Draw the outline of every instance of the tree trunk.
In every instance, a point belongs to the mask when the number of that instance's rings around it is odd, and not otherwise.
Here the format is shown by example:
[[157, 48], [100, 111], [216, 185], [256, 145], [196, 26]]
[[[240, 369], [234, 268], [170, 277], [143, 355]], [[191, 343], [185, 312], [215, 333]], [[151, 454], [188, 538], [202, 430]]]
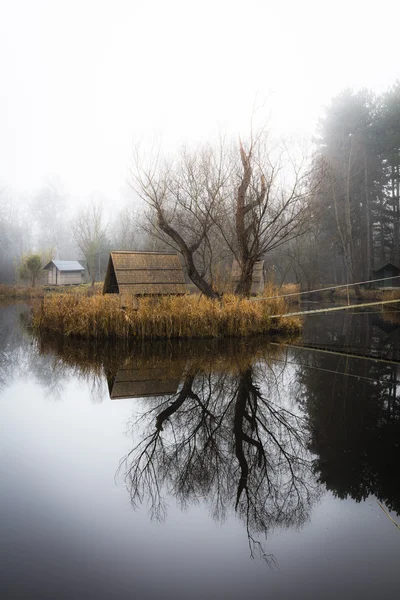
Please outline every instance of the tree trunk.
[[[256, 248], [249, 250], [249, 227], [246, 227], [246, 214], [252, 209], [248, 203], [246, 206], [246, 194], [251, 181], [252, 172], [251, 161], [251, 151], [247, 155], [242, 144], [240, 144], [240, 152], [243, 169], [243, 175], [237, 193], [235, 222], [236, 234], [238, 249], [240, 260], [238, 261], [241, 269], [240, 278], [236, 288], [235, 293], [245, 297], [250, 296], [252, 283], [253, 269], [254, 269]], [[265, 194], [265, 182], [262, 178], [262, 190], [259, 199], [256, 203], [262, 200]]]
[[400, 168], [398, 164], [395, 170], [396, 175], [395, 196], [395, 212], [394, 235], [394, 246], [395, 244], [394, 253], [394, 258], [397, 265], [400, 259], [400, 178], [399, 180], [400, 174], [399, 172]]
[[184, 260], [189, 278], [198, 288], [204, 295], [212, 299], [220, 299], [219, 295], [205, 279], [198, 272], [194, 263], [193, 256], [194, 251], [199, 246], [190, 247], [186, 244], [181, 235], [172, 227], [168, 224], [163, 214], [162, 210], [159, 207], [157, 210], [158, 224], [161, 230], [174, 240], [180, 250]]
[[384, 197], [382, 191], [380, 194], [380, 250], [380, 260], [383, 264], [385, 261], [385, 242], [384, 219]]
[[393, 262], [397, 263], [399, 258], [400, 240], [400, 223], [399, 202], [398, 177], [398, 173], [396, 173], [396, 166], [392, 163], [391, 170], [391, 189], [392, 199], [393, 221], [393, 245], [390, 258]]
[[371, 253], [372, 240], [370, 220], [370, 204], [369, 200], [368, 177], [368, 171], [366, 149], [365, 152], [365, 162], [364, 166], [365, 170], [365, 211], [366, 233], [366, 267], [365, 279], [369, 281], [370, 277], [372, 268]]
[[254, 261], [247, 260], [241, 267], [241, 272], [239, 281], [235, 290], [235, 294], [237, 294], [245, 297], [249, 297], [251, 293], [252, 282], [254, 265]]

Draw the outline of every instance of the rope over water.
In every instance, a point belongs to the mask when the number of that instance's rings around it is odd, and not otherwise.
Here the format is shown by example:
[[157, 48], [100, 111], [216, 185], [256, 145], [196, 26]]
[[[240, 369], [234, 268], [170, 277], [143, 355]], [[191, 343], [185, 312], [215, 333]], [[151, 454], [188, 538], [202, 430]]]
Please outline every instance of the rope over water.
[[400, 298], [393, 300], [384, 300], [366, 303], [349, 305], [345, 305], [337, 307], [326, 308], [306, 311], [301, 311], [282, 314], [274, 315], [270, 315], [270, 319], [278, 318], [283, 317], [300, 316], [305, 315], [326, 313], [335, 311], [352, 309], [353, 308], [361, 308], [373, 306], [384, 305], [389, 304], [400, 303]]

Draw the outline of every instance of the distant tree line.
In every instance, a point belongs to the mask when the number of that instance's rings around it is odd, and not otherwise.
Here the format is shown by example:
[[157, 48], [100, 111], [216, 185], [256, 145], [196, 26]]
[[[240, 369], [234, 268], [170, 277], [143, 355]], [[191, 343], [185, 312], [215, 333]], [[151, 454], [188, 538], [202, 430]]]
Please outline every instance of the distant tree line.
[[20, 269], [22, 256], [37, 254], [62, 259], [82, 259], [92, 282], [103, 277], [110, 249], [141, 250], [175, 250], [181, 255], [188, 276], [206, 296], [217, 298], [221, 293], [221, 277], [229, 280], [233, 259], [238, 262], [240, 274], [235, 293], [249, 295], [255, 262], [264, 259], [267, 273], [277, 283], [294, 281], [310, 291], [319, 284], [352, 282], [370, 279], [377, 266], [389, 261], [400, 265], [400, 81], [385, 93], [376, 95], [367, 90], [356, 92], [345, 90], [332, 100], [319, 124], [313, 151], [304, 151], [292, 143], [274, 142], [266, 129], [253, 130], [248, 137], [230, 143], [223, 139], [217, 144], [206, 144], [194, 149], [183, 148], [177, 155], [164, 158], [159, 154], [147, 158], [139, 152], [135, 154], [131, 180], [137, 198], [118, 213], [110, 203], [96, 194], [73, 214], [66, 194], [59, 181], [52, 181], [29, 198], [16, 198], [0, 187], [0, 281], [14, 281], [24, 271]]
[[[103, 278], [107, 266], [110, 249], [141, 249], [152, 246], [149, 236], [138, 227], [136, 213], [130, 206], [120, 211], [111, 211], [106, 200], [95, 193], [90, 199], [83, 198], [81, 204], [73, 209], [71, 202], [59, 181], [55, 180], [47, 184], [30, 196], [17, 195], [4, 188], [0, 188], [0, 283], [43, 283], [42, 268], [52, 259], [81, 261], [86, 270], [87, 279], [92, 282]], [[40, 268], [37, 262], [40, 257]]]
[[275, 261], [282, 278], [290, 276], [310, 289], [319, 282], [343, 283], [371, 279], [374, 269], [388, 261], [400, 265], [400, 81], [383, 94], [375, 95], [365, 89], [356, 93], [347, 89], [333, 99], [319, 125], [314, 159], [319, 165], [320, 186], [315, 205], [313, 227], [306, 235], [285, 247]]

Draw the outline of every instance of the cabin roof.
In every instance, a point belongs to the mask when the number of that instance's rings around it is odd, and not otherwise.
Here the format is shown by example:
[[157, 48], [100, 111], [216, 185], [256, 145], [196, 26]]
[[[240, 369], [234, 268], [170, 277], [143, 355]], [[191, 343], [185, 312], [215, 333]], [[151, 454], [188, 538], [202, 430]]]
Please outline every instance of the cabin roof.
[[83, 271], [86, 269], [77, 261], [70, 261], [52, 260], [43, 268], [45, 269], [49, 269], [54, 265], [60, 271]]
[[381, 263], [373, 270], [376, 272], [381, 270], [385, 268], [385, 267], [392, 266], [396, 269], [400, 271], [400, 267], [391, 261], [387, 262]]
[[148, 295], [183, 294], [187, 292], [183, 270], [178, 255], [174, 253], [133, 251], [111, 251], [103, 289], [103, 293], [113, 293], [140, 295]]

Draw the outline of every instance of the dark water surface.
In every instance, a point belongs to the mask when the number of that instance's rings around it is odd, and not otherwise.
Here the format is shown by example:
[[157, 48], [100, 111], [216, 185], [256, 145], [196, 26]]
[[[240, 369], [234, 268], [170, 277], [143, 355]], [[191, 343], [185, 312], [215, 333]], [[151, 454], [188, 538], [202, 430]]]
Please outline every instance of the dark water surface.
[[78, 599], [316, 598], [397, 598], [400, 587], [400, 531], [387, 515], [400, 524], [400, 364], [400, 324], [395, 315], [335, 313], [307, 318], [302, 339], [286, 346], [262, 340], [139, 344], [128, 347], [46, 339], [35, 340], [26, 328], [28, 309], [21, 304], [0, 308], [0, 599]]

